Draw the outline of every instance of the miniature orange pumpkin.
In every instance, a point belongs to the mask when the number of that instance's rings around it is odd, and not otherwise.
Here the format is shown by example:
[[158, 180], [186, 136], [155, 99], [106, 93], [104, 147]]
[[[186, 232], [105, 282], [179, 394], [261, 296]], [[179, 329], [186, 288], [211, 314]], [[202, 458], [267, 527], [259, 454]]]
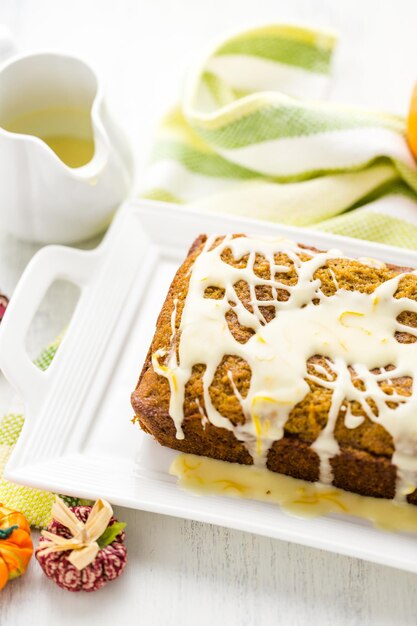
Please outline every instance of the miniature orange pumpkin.
[[0, 503], [0, 590], [11, 580], [21, 575], [25, 572], [29, 562], [33, 553], [33, 546], [30, 534], [30, 529], [26, 518], [20, 513], [7, 508]]
[[410, 102], [407, 123], [407, 139], [411, 150], [415, 158], [417, 158], [417, 84], [416, 84], [413, 91]]

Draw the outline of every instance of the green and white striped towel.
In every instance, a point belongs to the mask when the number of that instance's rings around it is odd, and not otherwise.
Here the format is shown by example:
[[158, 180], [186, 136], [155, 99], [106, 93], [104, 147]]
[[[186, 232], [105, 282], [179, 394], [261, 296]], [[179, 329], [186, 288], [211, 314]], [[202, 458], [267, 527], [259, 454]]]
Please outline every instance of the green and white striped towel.
[[187, 82], [182, 105], [171, 112], [162, 123], [142, 195], [151, 198], [198, 206], [215, 212], [230, 213], [301, 226], [308, 226], [335, 233], [406, 247], [417, 247], [417, 168], [405, 137], [405, 119], [378, 111], [363, 110], [345, 105], [325, 102], [322, 98], [328, 87], [331, 62], [336, 40], [334, 36], [320, 31], [283, 25], [272, 25], [243, 32], [221, 43], [192, 72]]
[[[24, 423], [24, 418], [20, 411], [11, 412], [0, 421], [0, 502], [11, 508], [22, 512], [28, 520], [30, 525], [41, 528], [47, 526], [51, 518], [51, 508], [56, 495], [46, 492], [21, 486], [6, 480], [3, 475], [6, 463], [17, 441]], [[46, 370], [52, 361], [60, 343], [60, 337], [46, 349], [34, 363], [42, 370]], [[62, 496], [71, 507], [81, 502], [79, 499]]]

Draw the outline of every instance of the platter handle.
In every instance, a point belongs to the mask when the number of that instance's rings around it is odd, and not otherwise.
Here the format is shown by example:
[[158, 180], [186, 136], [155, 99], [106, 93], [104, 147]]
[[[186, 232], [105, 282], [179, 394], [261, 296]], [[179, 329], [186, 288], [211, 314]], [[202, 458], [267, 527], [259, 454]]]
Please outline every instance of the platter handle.
[[26, 336], [30, 325], [48, 288], [57, 280], [61, 279], [69, 281], [79, 286], [81, 291], [80, 298], [83, 290], [91, 280], [98, 256], [92, 251], [82, 251], [64, 246], [52, 245], [45, 247], [35, 254], [23, 273], [8, 306], [0, 327], [0, 367], [8, 380], [30, 408], [38, 408], [45, 395], [52, 368], [42, 371], [33, 363], [26, 349]]

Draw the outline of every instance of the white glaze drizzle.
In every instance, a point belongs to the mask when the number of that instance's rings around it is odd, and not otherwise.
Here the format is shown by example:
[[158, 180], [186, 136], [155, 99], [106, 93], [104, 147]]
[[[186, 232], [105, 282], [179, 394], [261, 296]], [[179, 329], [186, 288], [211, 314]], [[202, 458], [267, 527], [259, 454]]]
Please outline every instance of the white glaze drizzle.
[[[355, 428], [363, 422], [363, 417], [353, 415], [345, 403], [356, 401], [370, 419], [379, 423], [392, 435], [395, 447], [392, 461], [397, 467], [397, 498], [403, 498], [417, 485], [417, 390], [414, 384], [410, 396], [386, 394], [378, 383], [402, 376], [417, 376], [417, 343], [401, 344], [394, 337], [396, 330], [413, 334], [417, 331], [398, 322], [396, 318], [404, 310], [417, 312], [417, 302], [406, 298], [393, 298], [403, 273], [379, 285], [371, 295], [338, 288], [335, 294], [326, 297], [320, 289], [321, 283], [313, 274], [330, 259], [346, 258], [340, 251], [314, 252], [302, 249], [294, 242], [280, 238], [227, 236], [213, 248], [216, 237], [209, 238], [193, 265], [179, 328], [175, 331], [176, 301], [171, 319], [172, 331], [170, 348], [156, 351], [152, 356], [154, 371], [168, 379], [170, 386], [170, 414], [175, 424], [178, 438], [184, 438], [182, 429], [185, 386], [196, 364], [204, 364], [203, 387], [205, 413], [198, 403], [199, 412], [213, 425], [232, 431], [246, 446], [257, 466], [265, 465], [270, 445], [282, 437], [289, 413], [309, 392], [307, 379], [333, 391], [327, 424], [312, 446], [320, 458], [320, 481], [326, 483], [333, 481], [330, 459], [340, 451], [333, 432], [340, 410], [345, 411], [345, 423], [348, 428]], [[250, 388], [245, 398], [240, 395], [230, 372], [228, 376], [245, 418], [245, 424], [234, 425], [214, 408], [209, 391], [216, 370], [225, 355], [236, 356], [247, 362], [251, 370]], [[245, 344], [238, 343], [230, 331], [224, 315], [232, 308], [242, 326], [253, 329], [254, 334]], [[275, 275], [290, 272], [290, 266], [275, 264], [275, 253], [284, 253], [294, 265], [298, 279], [295, 285], [280, 282]], [[261, 253], [269, 264], [270, 279], [261, 278], [254, 273], [255, 253]], [[234, 286], [240, 280], [249, 285], [251, 312], [238, 299]], [[334, 376], [317, 363], [314, 370], [325, 378], [307, 373], [307, 360], [315, 355], [323, 356]], [[239, 268], [223, 262], [221, 255], [228, 247], [236, 260], [248, 255], [247, 266]], [[258, 284], [271, 287], [272, 300], [257, 300], [255, 288]], [[206, 298], [204, 292], [209, 285], [224, 289], [223, 299]], [[276, 315], [268, 324], [260, 308], [273, 305]], [[353, 384], [350, 366], [365, 385], [362, 390]], [[287, 301], [277, 301], [277, 293], [280, 288], [290, 293]], [[381, 263], [366, 259], [365, 263], [379, 268]], [[371, 397], [377, 409], [377, 417], [368, 402]], [[177, 332], [179, 339], [178, 347], [173, 345]], [[380, 374], [371, 373], [373, 368], [380, 368]], [[394, 409], [387, 402], [398, 403]], [[300, 253], [308, 259], [301, 262]], [[388, 364], [395, 368], [386, 372]]]
[[196, 398], [196, 402], [198, 410], [201, 416], [201, 423], [204, 429], [205, 429], [206, 426], [208, 422], [208, 419], [202, 406], [198, 398]]

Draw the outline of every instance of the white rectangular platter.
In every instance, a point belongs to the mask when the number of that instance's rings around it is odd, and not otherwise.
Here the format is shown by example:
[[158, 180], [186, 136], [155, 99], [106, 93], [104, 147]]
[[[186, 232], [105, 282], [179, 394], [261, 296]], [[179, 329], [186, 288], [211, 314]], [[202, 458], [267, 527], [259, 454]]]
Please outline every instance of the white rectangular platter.
[[[27, 409], [23, 432], [7, 466], [7, 478], [18, 483], [60, 493], [88, 498], [104, 497], [114, 504], [212, 523], [357, 557], [417, 573], [417, 535], [383, 532], [353, 517], [325, 517], [309, 520], [291, 517], [272, 504], [221, 497], [198, 497], [180, 490], [167, 471], [176, 453], [161, 447], [131, 423], [130, 393], [134, 388], [153, 335], [156, 319], [173, 276], [194, 239], [200, 233], [242, 232], [264, 234], [281, 234], [322, 249], [337, 248], [350, 255], [371, 257], [398, 264], [417, 267], [417, 253], [306, 230], [188, 210], [161, 203], [138, 201], [127, 204], [118, 215], [103, 242], [96, 250], [86, 252], [58, 246], [50, 246], [40, 251], [27, 267], [15, 292], [0, 331], [0, 365], [5, 375], [24, 399]], [[25, 334], [46, 290], [57, 279], [68, 279], [80, 286], [81, 295], [62, 343], [50, 368], [43, 373], [33, 365], [25, 350]]]

